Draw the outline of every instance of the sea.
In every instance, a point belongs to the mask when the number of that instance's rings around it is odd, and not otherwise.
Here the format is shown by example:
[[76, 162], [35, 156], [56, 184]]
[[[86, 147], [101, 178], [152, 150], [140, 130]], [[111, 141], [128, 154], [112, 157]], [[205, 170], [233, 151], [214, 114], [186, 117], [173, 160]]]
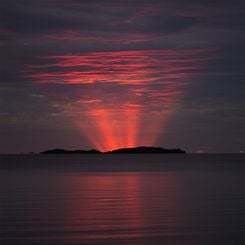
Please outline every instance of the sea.
[[245, 245], [245, 154], [175, 154], [87, 155], [30, 155], [0, 155], [0, 245], [7, 245], [88, 245], [205, 245]]

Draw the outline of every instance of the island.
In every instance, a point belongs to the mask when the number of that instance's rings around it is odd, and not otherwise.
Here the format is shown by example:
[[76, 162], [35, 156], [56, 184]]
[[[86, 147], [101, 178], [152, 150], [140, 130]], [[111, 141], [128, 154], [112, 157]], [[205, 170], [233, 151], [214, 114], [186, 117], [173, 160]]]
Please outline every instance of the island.
[[53, 149], [40, 152], [40, 154], [148, 154], [175, 153], [186, 153], [186, 152], [180, 149], [167, 149], [159, 147], [155, 147], [139, 146], [140, 147], [128, 148], [123, 148], [112, 150], [113, 151], [102, 152], [98, 150], [93, 149], [89, 150], [73, 150], [57, 149]]
[[105, 154], [136, 154], [134, 153], [138, 154], [153, 153], [186, 153], [186, 152], [180, 149], [166, 149], [159, 147], [151, 147], [139, 146], [141, 147], [129, 148], [124, 148], [113, 150], [114, 151], [105, 152]]

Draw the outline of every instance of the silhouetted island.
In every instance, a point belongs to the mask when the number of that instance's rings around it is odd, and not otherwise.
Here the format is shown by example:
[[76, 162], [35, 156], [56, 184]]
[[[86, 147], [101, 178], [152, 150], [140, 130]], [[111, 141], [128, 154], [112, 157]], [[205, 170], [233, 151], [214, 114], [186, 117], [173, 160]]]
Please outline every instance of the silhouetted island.
[[127, 148], [117, 149], [112, 151], [106, 152], [106, 154], [111, 153], [111, 154], [115, 154], [117, 153], [122, 154], [126, 153], [128, 154], [135, 153], [139, 154], [137, 153], [186, 153], [186, 152], [180, 149], [166, 149], [159, 147], [149, 147], [141, 146], [139, 147], [131, 148]]
[[39, 153], [42, 154], [101, 154], [103, 153], [99, 151], [94, 149], [88, 150], [73, 150], [57, 149], [50, 149], [52, 150], [47, 150]]
[[140, 154], [159, 153], [186, 153], [186, 152], [180, 149], [166, 149], [159, 147], [151, 147], [139, 146], [141, 147], [129, 148], [123, 148], [105, 152], [102, 152], [94, 149], [90, 150], [73, 150], [57, 149], [47, 150], [39, 153], [42, 154]]

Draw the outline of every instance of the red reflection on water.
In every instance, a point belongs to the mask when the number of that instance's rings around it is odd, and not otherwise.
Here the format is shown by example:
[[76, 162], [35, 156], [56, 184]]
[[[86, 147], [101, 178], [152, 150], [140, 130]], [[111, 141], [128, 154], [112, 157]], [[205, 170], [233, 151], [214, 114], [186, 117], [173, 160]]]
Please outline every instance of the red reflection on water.
[[209, 59], [204, 56], [212, 50], [140, 50], [136, 51], [95, 52], [78, 55], [71, 55], [44, 57], [42, 61], [43, 65], [33, 65], [28, 67], [28, 77], [35, 83], [57, 86], [66, 85], [70, 85], [69, 90], [72, 96], [68, 96], [65, 88], [60, 95], [54, 94], [49, 94], [50, 102], [58, 104], [61, 111], [73, 121], [75, 126], [79, 128], [84, 135], [88, 138], [92, 145], [100, 150], [105, 151], [125, 147], [133, 147], [139, 145], [154, 145], [158, 135], [163, 131], [170, 117], [175, 111], [181, 100], [192, 78], [200, 72], [204, 62]]
[[67, 207], [69, 212], [67, 215], [66, 224], [73, 236], [72, 240], [91, 242], [104, 240], [110, 242], [114, 239], [139, 239], [135, 240], [135, 244], [141, 244], [140, 239], [154, 237], [159, 235], [168, 237], [178, 234], [179, 230], [183, 225], [185, 215], [183, 214], [182, 205], [179, 201], [182, 197], [178, 191], [179, 186], [177, 180], [173, 174], [147, 174], [127, 173], [116, 174], [95, 174], [69, 177], [69, 181], [64, 183], [70, 190], [70, 201]]
[[90, 240], [118, 237], [123, 237], [125, 238], [134, 236], [135, 230], [140, 229], [144, 226], [144, 215], [142, 212], [142, 204], [140, 198], [140, 176], [136, 174], [98, 174], [100, 175], [79, 176], [79, 178], [74, 178], [67, 184], [71, 189], [71, 194], [76, 197], [71, 204], [69, 216], [70, 218], [66, 224], [77, 231], [79, 230], [83, 233], [77, 238]]

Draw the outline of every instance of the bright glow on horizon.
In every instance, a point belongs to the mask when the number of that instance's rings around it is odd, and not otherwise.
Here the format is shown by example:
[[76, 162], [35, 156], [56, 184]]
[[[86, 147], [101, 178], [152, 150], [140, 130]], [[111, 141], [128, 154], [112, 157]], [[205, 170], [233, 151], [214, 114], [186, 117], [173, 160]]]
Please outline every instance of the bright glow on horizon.
[[70, 97], [62, 98], [62, 94], [49, 93], [49, 98], [51, 103], [59, 104], [62, 112], [73, 121], [75, 127], [79, 128], [83, 134], [91, 143], [96, 148], [102, 151], [106, 151], [118, 148], [131, 147], [142, 145], [150, 146], [155, 144], [158, 135], [163, 133], [168, 121], [178, 106], [192, 78], [197, 75], [206, 59], [205, 54], [210, 52], [210, 50], [143, 50], [139, 51], [98, 52], [75, 55], [71, 55], [44, 57], [47, 61], [45, 65], [33, 65], [28, 67], [27, 72], [27, 76], [35, 83], [43, 84], [43, 86], [50, 85], [62, 87], [70, 91]]

